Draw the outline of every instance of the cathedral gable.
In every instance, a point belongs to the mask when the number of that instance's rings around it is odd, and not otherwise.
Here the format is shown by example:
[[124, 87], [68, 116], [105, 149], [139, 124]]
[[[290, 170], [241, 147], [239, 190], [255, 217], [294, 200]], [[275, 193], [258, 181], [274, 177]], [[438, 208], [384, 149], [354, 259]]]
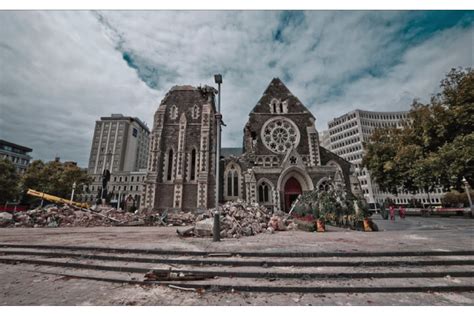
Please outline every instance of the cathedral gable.
[[310, 112], [301, 102], [297, 97], [292, 94], [292, 93], [279, 78], [273, 78], [255, 107], [253, 108], [252, 112], [255, 113], [281, 114], [292, 113], [307, 113], [314, 118]]

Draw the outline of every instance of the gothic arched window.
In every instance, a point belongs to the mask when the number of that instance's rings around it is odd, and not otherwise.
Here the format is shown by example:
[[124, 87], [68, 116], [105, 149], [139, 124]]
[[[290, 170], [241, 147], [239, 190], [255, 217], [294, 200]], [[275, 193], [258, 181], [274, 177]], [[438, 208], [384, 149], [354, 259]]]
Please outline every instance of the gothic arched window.
[[171, 148], [168, 153], [167, 168], [167, 179], [168, 181], [172, 180], [173, 162], [173, 151]]
[[327, 180], [326, 180], [322, 182], [321, 182], [318, 187], [318, 190], [321, 191], [329, 191], [332, 187], [331, 183]]
[[231, 165], [230, 169], [227, 172], [227, 192], [227, 196], [232, 197], [238, 197], [239, 195], [239, 173], [237, 169], [236, 170], [235, 165]]
[[266, 182], [262, 182], [258, 187], [258, 202], [261, 203], [268, 203], [270, 194], [269, 195], [270, 190], [269, 186]]
[[176, 105], [172, 105], [170, 109], [170, 118], [173, 120], [177, 118], [178, 116], [178, 110]]
[[192, 118], [194, 119], [198, 119], [200, 115], [200, 111], [198, 110], [200, 110], [198, 105], [194, 105], [192, 109]]
[[270, 112], [273, 113], [278, 113], [278, 111], [280, 108], [280, 101], [274, 98], [274, 99], [271, 100], [270, 105]]
[[191, 181], [195, 180], [196, 166], [196, 151], [194, 148], [191, 153], [191, 162], [190, 175], [190, 179]]

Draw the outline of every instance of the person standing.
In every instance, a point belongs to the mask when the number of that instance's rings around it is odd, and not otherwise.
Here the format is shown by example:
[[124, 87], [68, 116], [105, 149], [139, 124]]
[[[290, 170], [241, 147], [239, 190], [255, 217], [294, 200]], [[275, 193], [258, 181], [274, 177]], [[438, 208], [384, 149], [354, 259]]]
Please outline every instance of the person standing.
[[390, 218], [390, 220], [394, 221], [395, 219], [395, 209], [393, 204], [391, 204], [389, 208]]
[[400, 206], [399, 209], [399, 215], [401, 219], [405, 219], [405, 210], [404, 206]]

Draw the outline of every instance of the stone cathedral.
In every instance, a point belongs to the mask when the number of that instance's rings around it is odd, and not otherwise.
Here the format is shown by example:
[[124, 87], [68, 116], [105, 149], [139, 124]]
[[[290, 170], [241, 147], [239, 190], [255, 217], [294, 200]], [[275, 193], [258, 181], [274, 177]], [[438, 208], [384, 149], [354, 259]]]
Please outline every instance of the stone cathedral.
[[[264, 205], [270, 209], [288, 211], [299, 194], [316, 189], [325, 190], [332, 186], [354, 192], [358, 187], [358, 182], [352, 174], [351, 164], [342, 158], [320, 146], [318, 134], [315, 128], [315, 118], [299, 99], [292, 94], [279, 78], [274, 78], [264, 92], [262, 96], [249, 115], [249, 119], [244, 128], [243, 147], [230, 150], [223, 149], [219, 165], [221, 172], [219, 198], [221, 202], [240, 199]], [[182, 210], [196, 211], [214, 207], [216, 187], [215, 174], [216, 163], [215, 158], [216, 143], [215, 102], [216, 89], [209, 87], [175, 86], [165, 96], [155, 114], [150, 146], [150, 153], [144, 195], [145, 207], [158, 210]]]

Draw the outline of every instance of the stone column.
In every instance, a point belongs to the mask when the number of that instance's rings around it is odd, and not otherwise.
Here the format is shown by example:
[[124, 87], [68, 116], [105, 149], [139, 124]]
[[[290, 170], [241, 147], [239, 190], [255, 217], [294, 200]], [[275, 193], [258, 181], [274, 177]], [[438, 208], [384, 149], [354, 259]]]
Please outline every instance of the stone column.
[[210, 104], [205, 104], [202, 109], [201, 126], [201, 130], [200, 147], [198, 161], [199, 161], [198, 168], [198, 176], [197, 180], [198, 184], [197, 193], [197, 209], [208, 209], [208, 203], [207, 199], [208, 191], [209, 165], [210, 133], [212, 114], [212, 108]]
[[161, 104], [160, 105], [154, 116], [154, 124], [153, 129], [151, 135], [151, 139], [149, 149], [149, 155], [145, 185], [141, 200], [143, 201], [145, 207], [149, 209], [153, 209], [155, 204], [155, 198], [157, 185], [159, 174], [159, 170], [158, 165], [162, 155], [161, 146], [161, 142], [166, 106], [167, 105]]
[[184, 152], [186, 137], [186, 132], [187, 122], [185, 113], [183, 112], [180, 118], [178, 138], [178, 149], [176, 157], [176, 175], [174, 183], [175, 183], [174, 188], [174, 202], [173, 204], [175, 208], [182, 208], [183, 184], [184, 162], [184, 158], [185, 154]]

